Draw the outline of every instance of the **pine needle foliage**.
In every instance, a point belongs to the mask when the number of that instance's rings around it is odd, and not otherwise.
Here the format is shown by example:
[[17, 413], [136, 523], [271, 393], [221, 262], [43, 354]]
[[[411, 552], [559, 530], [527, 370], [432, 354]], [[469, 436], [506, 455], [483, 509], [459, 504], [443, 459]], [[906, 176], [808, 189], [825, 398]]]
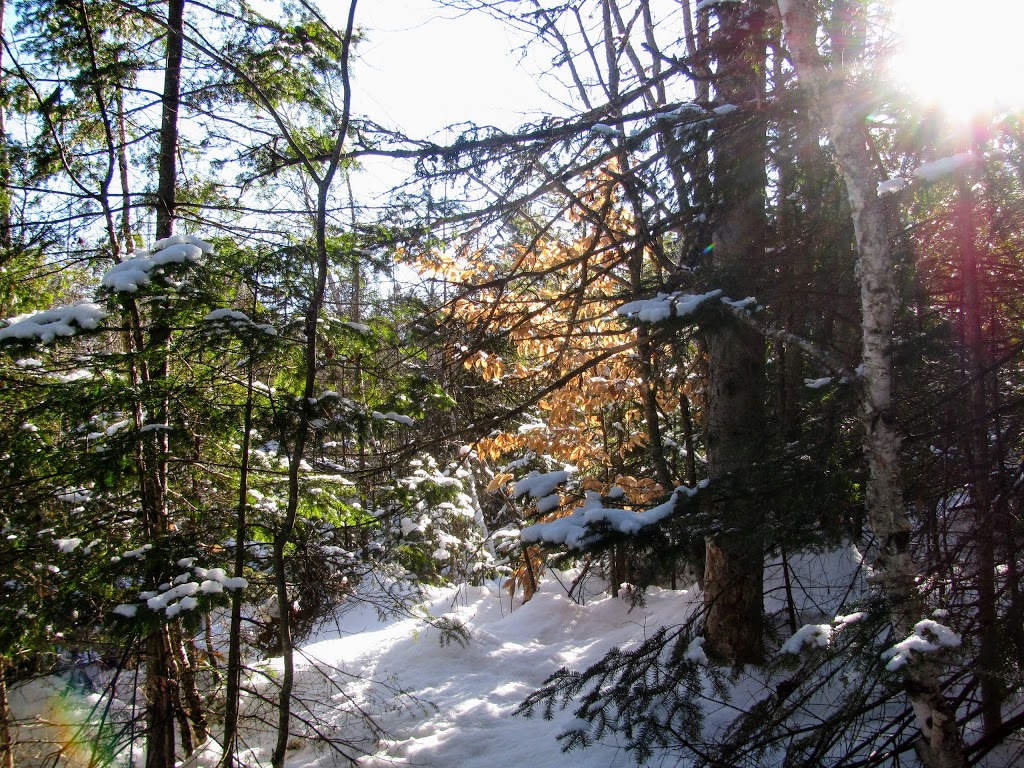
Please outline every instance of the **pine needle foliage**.
[[578, 724], [558, 735], [563, 751], [583, 748], [613, 735], [621, 737], [639, 765], [648, 762], [658, 749], [676, 749], [681, 744], [697, 745], [700, 741], [704, 715], [701, 703], [708, 685], [724, 690], [720, 673], [701, 666], [687, 651], [695, 638], [693, 623], [684, 626], [662, 627], [634, 649], [614, 648], [598, 662], [580, 673], [563, 667], [549, 677], [540, 689], [530, 694], [515, 713], [529, 718], [537, 715], [550, 720], [556, 711], [573, 705]]

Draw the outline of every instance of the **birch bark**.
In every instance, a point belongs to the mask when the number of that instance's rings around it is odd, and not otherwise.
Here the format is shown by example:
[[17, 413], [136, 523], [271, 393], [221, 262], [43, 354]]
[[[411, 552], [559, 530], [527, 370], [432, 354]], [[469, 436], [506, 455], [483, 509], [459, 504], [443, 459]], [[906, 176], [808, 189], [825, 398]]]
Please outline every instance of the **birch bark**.
[[[807, 91], [836, 155], [845, 182], [858, 252], [858, 275], [861, 288], [862, 337], [862, 411], [864, 451], [869, 471], [865, 497], [866, 518], [878, 540], [878, 552], [874, 564], [875, 582], [886, 598], [894, 634], [899, 639], [910, 635], [923, 607], [916, 585], [916, 569], [910, 552], [911, 524], [904, 505], [900, 466], [900, 440], [893, 412], [893, 330], [896, 296], [890, 249], [890, 235], [877, 190], [880, 175], [872, 155], [866, 124], [866, 106], [851, 93], [839, 69], [827, 69], [817, 47], [818, 21], [813, 4], [805, 0], [776, 0], [787, 47], [801, 87]], [[928, 768], [954, 768], [968, 765], [953, 710], [943, 694], [935, 665], [919, 657], [905, 666], [903, 672], [904, 689], [916, 715], [921, 738], [914, 744], [921, 762]]]

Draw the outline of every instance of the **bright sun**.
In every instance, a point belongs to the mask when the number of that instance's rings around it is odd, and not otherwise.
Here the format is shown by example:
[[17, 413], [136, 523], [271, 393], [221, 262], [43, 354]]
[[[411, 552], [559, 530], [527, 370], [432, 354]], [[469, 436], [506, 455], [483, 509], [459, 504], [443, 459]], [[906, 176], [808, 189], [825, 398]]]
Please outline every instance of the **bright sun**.
[[1021, 63], [1024, 52], [1024, 0], [896, 0], [894, 14], [895, 31], [901, 39], [891, 63], [893, 76], [911, 95], [943, 110], [951, 116], [968, 117], [994, 111], [1024, 108], [1024, 68]]

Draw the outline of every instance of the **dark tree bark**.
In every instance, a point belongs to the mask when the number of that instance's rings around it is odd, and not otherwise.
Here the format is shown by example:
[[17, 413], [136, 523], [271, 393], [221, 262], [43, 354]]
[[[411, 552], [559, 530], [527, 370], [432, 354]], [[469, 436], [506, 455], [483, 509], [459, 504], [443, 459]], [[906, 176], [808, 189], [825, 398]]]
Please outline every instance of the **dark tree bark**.
[[[761, 659], [763, 624], [763, 546], [761, 501], [749, 489], [751, 474], [760, 457], [764, 431], [765, 341], [754, 329], [727, 322], [707, 333], [708, 387], [706, 420], [708, 475], [715, 492], [709, 508], [716, 525], [725, 532], [707, 537], [704, 583], [705, 627], [708, 651], [721, 658], [749, 663]], [[712, 46], [718, 53], [715, 93], [717, 100], [739, 106], [741, 111], [721, 132], [715, 150], [714, 168], [717, 199], [711, 263], [719, 287], [736, 298], [757, 290], [757, 275], [763, 268], [765, 241], [766, 135], [764, 122], [753, 108], [763, 98], [765, 47], [747, 32], [745, 22], [746, 6], [724, 4], [716, 7], [720, 25]]]
[[[0, 250], [0, 264], [4, 263], [9, 257], [9, 252], [13, 245], [13, 240], [11, 224], [11, 201], [10, 194], [11, 178], [10, 159], [7, 147], [6, 118], [6, 104], [0, 101]], [[5, 0], [0, 0], [0, 34], [3, 34], [6, 6]], [[3, 81], [3, 45], [0, 45], [0, 88], [6, 85]]]
[[[185, 0], [167, 0], [167, 37], [164, 74], [164, 90], [161, 101], [161, 121], [157, 188], [156, 236], [157, 240], [171, 236], [173, 229], [177, 175], [178, 118], [182, 56], [182, 28]], [[149, 744], [147, 752], [147, 768], [173, 768], [175, 761], [175, 715], [180, 706], [180, 694], [177, 681], [173, 678], [175, 652], [171, 649], [172, 635], [166, 625], [154, 631], [147, 645], [147, 694], [147, 722], [149, 730]], [[166, 502], [168, 445], [166, 432], [157, 430], [143, 448], [143, 454], [149, 454], [149, 471], [143, 482], [149, 486], [151, 535], [158, 538], [166, 535], [170, 528]], [[156, 353], [149, 370], [149, 390], [156, 401], [149, 405], [160, 423], [168, 423], [168, 403], [166, 387], [170, 374], [168, 348], [170, 329], [160, 303], [154, 303], [148, 347]]]
[[156, 239], [166, 238], [172, 234], [176, 211], [178, 128], [183, 50], [182, 30], [184, 14], [185, 0], [167, 0], [167, 37], [163, 92], [161, 102], [161, 119], [156, 217]]
[[145, 648], [146, 668], [146, 682], [145, 686], [146, 700], [147, 744], [146, 768], [174, 768], [176, 747], [175, 728], [175, 710], [174, 703], [177, 698], [172, 670], [172, 664], [167, 632], [165, 626], [152, 632], [147, 639]]
[[977, 556], [979, 643], [979, 669], [983, 728], [986, 734], [997, 733], [1002, 726], [1001, 695], [998, 671], [1001, 653], [997, 623], [993, 497], [989, 443], [989, 412], [986, 388], [987, 368], [983, 327], [982, 291], [979, 270], [980, 253], [975, 241], [974, 198], [968, 177], [962, 174], [957, 183], [957, 199], [954, 211], [963, 286], [964, 338], [967, 353], [970, 402], [970, 470]]

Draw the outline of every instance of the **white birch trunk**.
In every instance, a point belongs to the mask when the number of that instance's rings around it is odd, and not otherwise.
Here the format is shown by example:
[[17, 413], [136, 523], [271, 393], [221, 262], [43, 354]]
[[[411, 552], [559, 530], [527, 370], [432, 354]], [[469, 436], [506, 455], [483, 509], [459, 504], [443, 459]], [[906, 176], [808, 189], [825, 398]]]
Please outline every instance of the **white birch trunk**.
[[[818, 23], [813, 4], [805, 0], [776, 0], [787, 45], [802, 88], [807, 89], [837, 157], [846, 186], [859, 257], [858, 273], [861, 289], [862, 327], [862, 398], [865, 454], [869, 471], [865, 500], [867, 519], [880, 544], [874, 567], [877, 586], [885, 593], [895, 636], [901, 639], [909, 635], [923, 608], [916, 587], [916, 570], [910, 554], [911, 523], [906, 512], [900, 475], [900, 442], [892, 406], [892, 355], [894, 310], [896, 298], [886, 220], [877, 192], [878, 170], [869, 148], [865, 109], [845, 88], [840, 75], [824, 66], [816, 46]], [[936, 669], [927, 660], [917, 659], [904, 667], [904, 686], [922, 736], [915, 745], [921, 762], [929, 768], [953, 768], [967, 765], [962, 741], [952, 710], [942, 693]]]

